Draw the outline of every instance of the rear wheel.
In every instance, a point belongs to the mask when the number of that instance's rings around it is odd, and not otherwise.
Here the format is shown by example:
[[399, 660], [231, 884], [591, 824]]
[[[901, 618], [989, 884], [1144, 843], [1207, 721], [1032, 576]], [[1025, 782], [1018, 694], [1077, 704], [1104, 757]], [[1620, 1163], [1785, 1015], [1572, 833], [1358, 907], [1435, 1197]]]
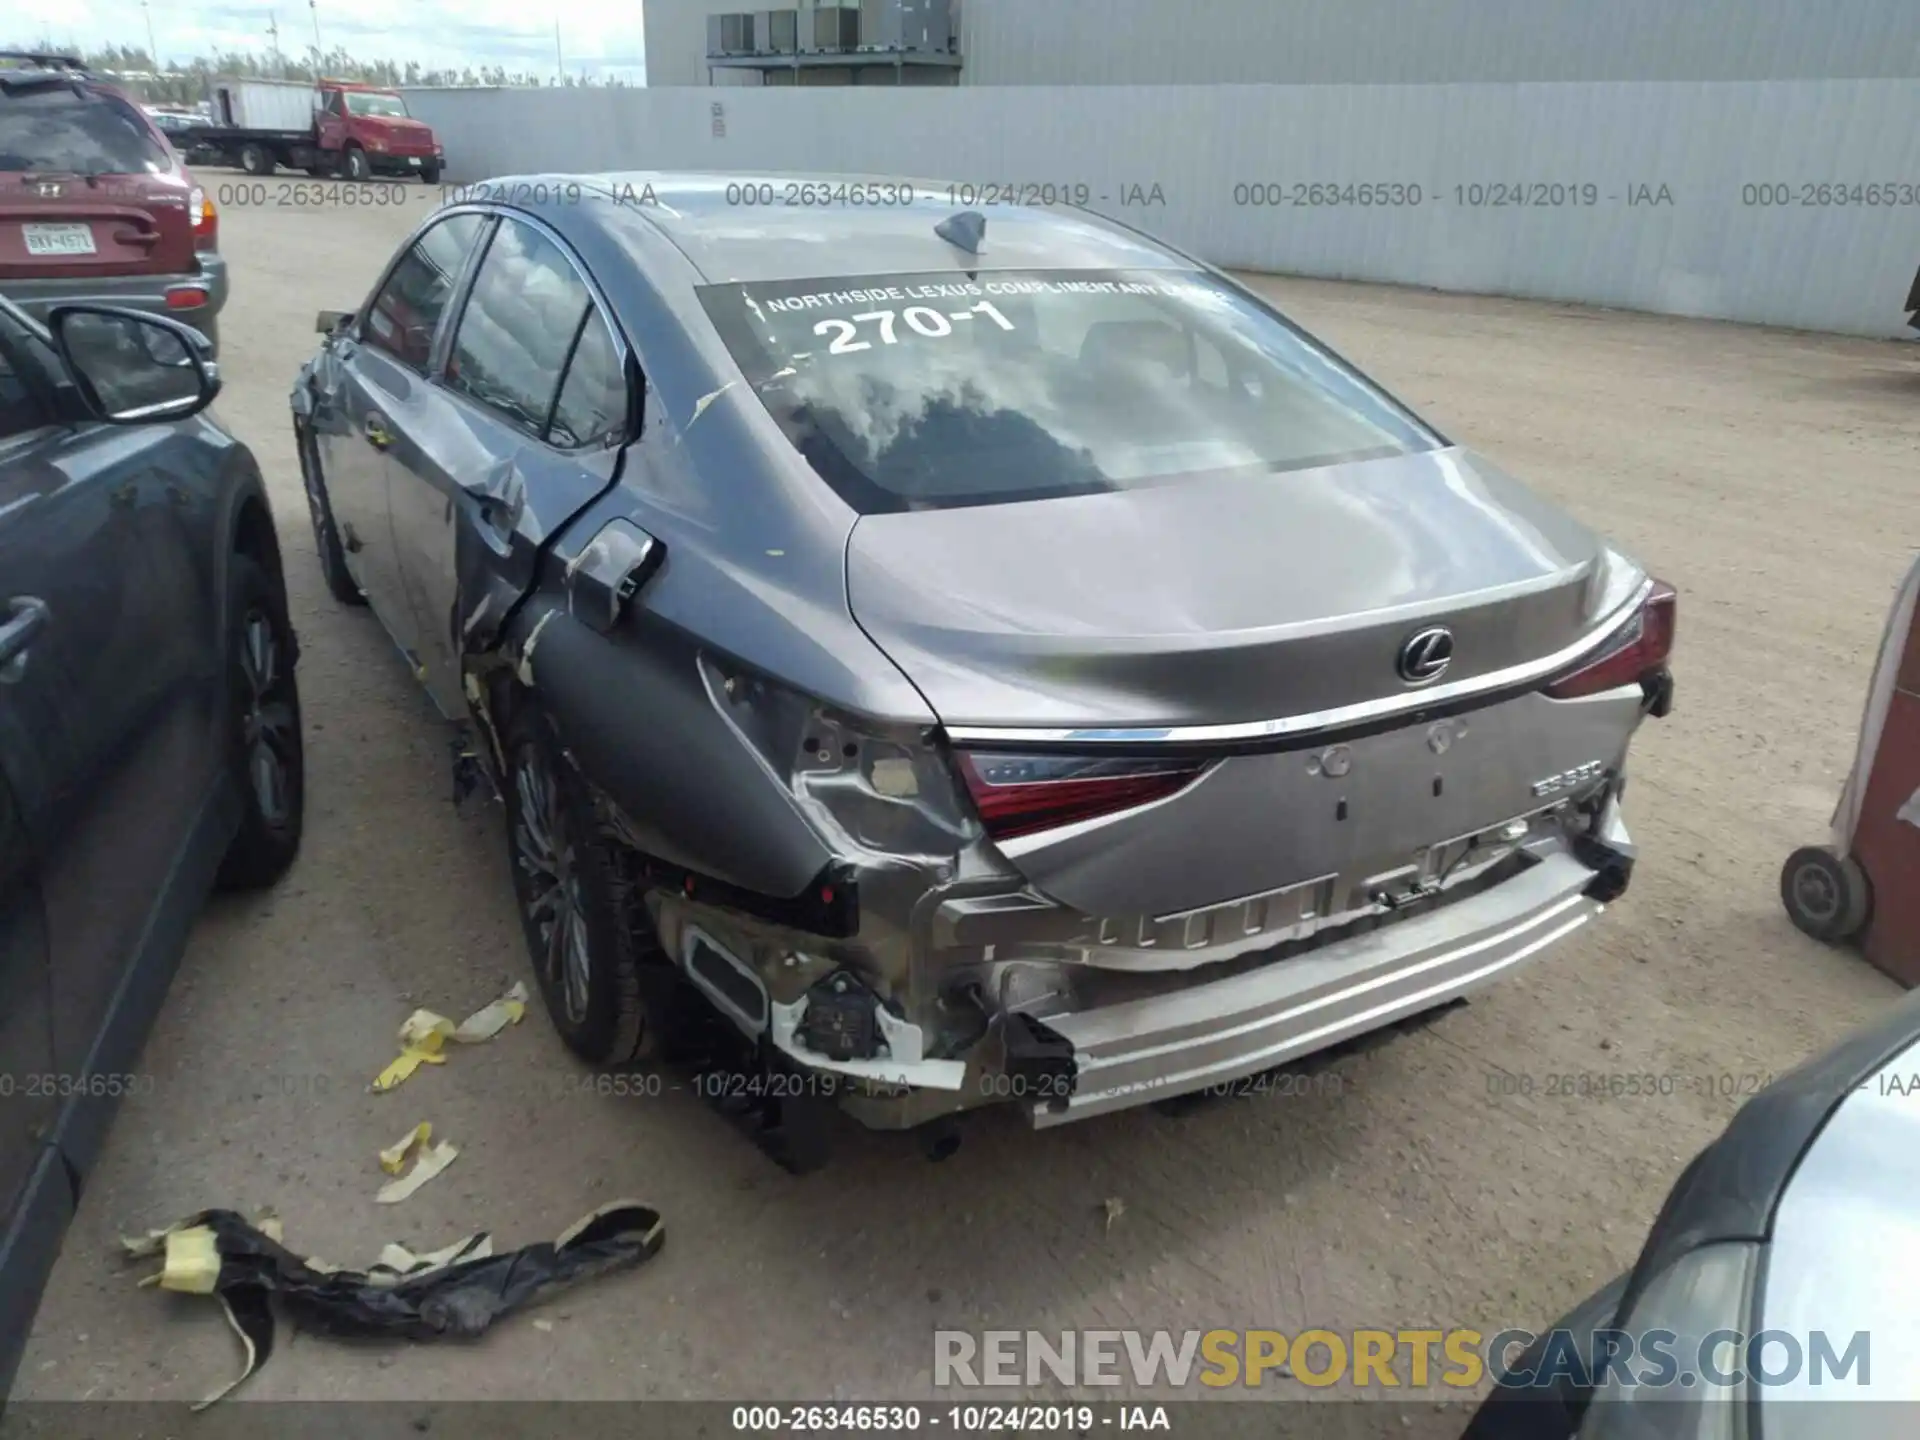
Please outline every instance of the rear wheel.
[[592, 1065], [619, 1066], [652, 1056], [662, 1037], [648, 998], [670, 991], [675, 975], [640, 904], [632, 902], [626, 855], [600, 830], [584, 783], [564, 757], [548, 722], [530, 698], [517, 697], [502, 729], [507, 763], [505, 798], [512, 877], [535, 978], [553, 1024], [567, 1046]]
[[366, 598], [347, 568], [342, 541], [330, 507], [318, 450], [310, 432], [303, 426], [296, 426], [296, 447], [307, 497], [321, 571], [330, 594], [341, 603], [354, 606], [366, 605]]
[[1807, 934], [1824, 941], [1837, 942], [1852, 938], [1864, 928], [1872, 909], [1871, 885], [1861, 867], [1849, 857], [1842, 857], [1829, 847], [1804, 847], [1792, 853], [1783, 868], [1780, 884], [1782, 901], [1793, 923]]
[[239, 156], [241, 169], [250, 175], [261, 176], [271, 175], [275, 169], [275, 159], [270, 149], [265, 145], [255, 142], [249, 142], [241, 147]]
[[434, 185], [438, 183], [441, 177], [441, 166], [436, 162], [428, 162], [422, 166], [420, 173], [423, 183], [427, 185]]
[[304, 813], [304, 758], [299, 697], [294, 672], [295, 648], [282, 585], [253, 557], [238, 553], [230, 559], [229, 604], [229, 696], [232, 709], [230, 761], [243, 797], [243, 821], [222, 863], [217, 880], [224, 888], [260, 889], [278, 880], [292, 864], [301, 843]]
[[370, 180], [373, 174], [372, 163], [363, 149], [355, 145], [347, 148], [344, 153], [342, 163], [342, 172], [346, 179], [358, 183], [363, 183]]

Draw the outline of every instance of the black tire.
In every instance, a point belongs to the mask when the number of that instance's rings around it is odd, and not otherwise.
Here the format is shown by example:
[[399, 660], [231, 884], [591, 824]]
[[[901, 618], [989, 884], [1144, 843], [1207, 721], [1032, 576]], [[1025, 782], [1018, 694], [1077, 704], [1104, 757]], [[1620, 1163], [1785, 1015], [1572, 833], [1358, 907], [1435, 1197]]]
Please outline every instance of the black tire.
[[344, 558], [344, 549], [329, 503], [317, 445], [306, 427], [296, 425], [295, 440], [322, 574], [330, 594], [343, 605], [366, 606], [366, 598], [350, 574]]
[[249, 555], [237, 554], [230, 559], [228, 658], [232, 763], [244, 804], [243, 819], [218, 872], [218, 884], [228, 889], [257, 889], [273, 884], [288, 870], [300, 848], [304, 814], [304, 755], [295, 663], [296, 651], [282, 584]]
[[424, 185], [434, 185], [439, 183], [442, 171], [439, 163], [429, 162], [422, 166], [420, 174]]
[[346, 148], [342, 157], [341, 172], [347, 180], [357, 183], [364, 183], [373, 179], [373, 167], [365, 151], [356, 144]]
[[254, 142], [249, 142], [242, 146], [239, 153], [240, 168], [246, 173], [257, 176], [268, 176], [274, 173], [276, 166], [275, 156], [267, 146]]
[[1853, 859], [1838, 856], [1830, 847], [1803, 847], [1790, 855], [1781, 873], [1780, 888], [1782, 902], [1794, 924], [1806, 934], [1823, 941], [1840, 942], [1856, 936], [1865, 926], [1872, 910], [1872, 888], [1863, 870]]
[[546, 718], [528, 697], [516, 696], [501, 727], [507, 767], [504, 787], [509, 857], [518, 908], [535, 980], [556, 1031], [571, 1050], [592, 1065], [621, 1066], [652, 1057], [660, 1049], [663, 1029], [649, 1000], [668, 991], [676, 975], [640, 905], [631, 902], [629, 857], [600, 831], [583, 781], [565, 758]]

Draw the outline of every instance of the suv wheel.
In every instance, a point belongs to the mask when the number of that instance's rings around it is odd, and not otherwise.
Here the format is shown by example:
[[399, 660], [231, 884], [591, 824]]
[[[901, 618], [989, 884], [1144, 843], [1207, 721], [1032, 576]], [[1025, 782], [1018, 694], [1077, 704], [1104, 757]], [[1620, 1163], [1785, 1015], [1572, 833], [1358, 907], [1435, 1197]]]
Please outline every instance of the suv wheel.
[[423, 184], [430, 185], [437, 184], [440, 180], [442, 171], [439, 162], [428, 162], [421, 167], [421, 177]]
[[349, 146], [344, 153], [343, 162], [343, 173], [348, 180], [358, 183], [363, 183], [371, 179], [373, 172], [371, 162], [363, 149], [358, 146]]
[[240, 166], [245, 173], [257, 176], [271, 175], [276, 167], [275, 158], [267, 146], [256, 142], [250, 142], [242, 146], [239, 157]]
[[300, 703], [294, 672], [295, 647], [282, 586], [251, 556], [236, 553], [229, 562], [229, 694], [232, 711], [231, 762], [243, 801], [243, 819], [220, 868], [218, 880], [224, 888], [257, 889], [274, 883], [291, 866], [301, 843], [304, 814], [304, 760]]

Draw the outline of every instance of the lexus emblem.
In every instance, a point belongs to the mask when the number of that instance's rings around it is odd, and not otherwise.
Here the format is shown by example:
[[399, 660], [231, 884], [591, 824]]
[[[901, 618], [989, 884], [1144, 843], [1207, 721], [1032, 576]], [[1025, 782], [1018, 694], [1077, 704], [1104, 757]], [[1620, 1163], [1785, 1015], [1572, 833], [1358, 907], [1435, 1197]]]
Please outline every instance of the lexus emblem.
[[1400, 649], [1396, 668], [1399, 675], [1407, 684], [1416, 686], [1428, 684], [1438, 679], [1447, 669], [1453, 656], [1454, 640], [1451, 630], [1441, 626], [1433, 626], [1417, 632], [1406, 640]]

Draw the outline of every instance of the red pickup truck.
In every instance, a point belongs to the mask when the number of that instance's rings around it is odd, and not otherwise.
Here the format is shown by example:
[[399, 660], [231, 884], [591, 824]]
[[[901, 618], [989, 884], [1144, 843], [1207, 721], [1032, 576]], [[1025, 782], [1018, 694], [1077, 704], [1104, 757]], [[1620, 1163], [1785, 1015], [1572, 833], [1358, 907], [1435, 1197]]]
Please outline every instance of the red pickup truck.
[[268, 175], [278, 167], [363, 181], [380, 174], [418, 176], [428, 184], [437, 183], [444, 168], [444, 151], [429, 125], [411, 117], [399, 92], [336, 79], [308, 83], [253, 79], [216, 80], [208, 98], [213, 122], [173, 131], [173, 141], [194, 164], [232, 164], [253, 175]]

